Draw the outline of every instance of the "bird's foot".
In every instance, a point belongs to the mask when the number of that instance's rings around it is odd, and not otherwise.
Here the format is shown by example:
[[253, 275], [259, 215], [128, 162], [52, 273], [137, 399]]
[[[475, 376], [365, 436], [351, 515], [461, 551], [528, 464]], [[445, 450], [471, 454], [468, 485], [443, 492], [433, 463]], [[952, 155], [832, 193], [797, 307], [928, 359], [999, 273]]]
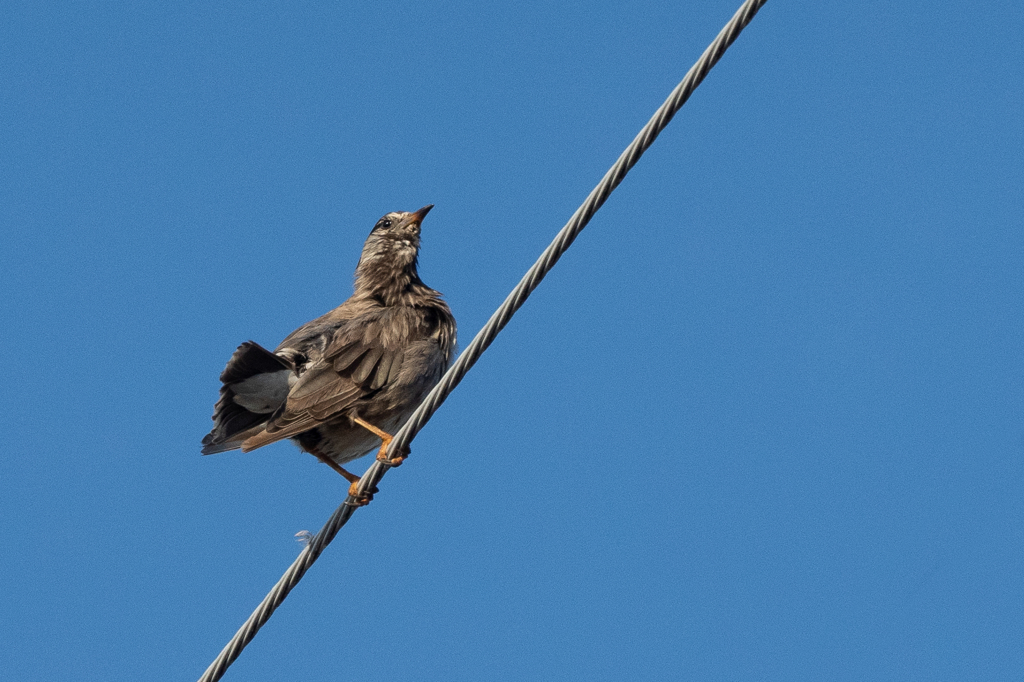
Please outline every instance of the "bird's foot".
[[356, 500], [354, 503], [347, 503], [351, 506], [365, 506], [373, 499], [373, 495], [380, 491], [375, 486], [365, 494], [360, 495], [359, 491], [360, 477], [348, 471], [339, 465], [331, 458], [314, 449], [310, 452], [319, 459], [345, 478], [350, 484], [348, 495]]
[[352, 421], [370, 431], [382, 439], [382, 443], [376, 457], [377, 461], [391, 467], [396, 467], [402, 464], [408, 455], [408, 450], [404, 453], [394, 457], [387, 457], [387, 451], [393, 439], [392, 435], [355, 416]]
[[383, 445], [376, 458], [377, 461], [391, 467], [398, 467], [404, 462], [408, 455], [407, 454], [390, 457], [386, 454], [386, 449]]
[[352, 502], [345, 501], [349, 506], [358, 507], [366, 506], [373, 499], [373, 495], [380, 491], [376, 486], [364, 493], [360, 494], [359, 489], [359, 479], [351, 483], [348, 492], [349, 497], [353, 498]]
[[396, 467], [401, 465], [410, 453], [409, 447], [406, 447], [403, 452], [390, 457], [388, 451], [393, 437], [389, 437], [383, 441], [376, 457], [377, 461], [390, 467]]

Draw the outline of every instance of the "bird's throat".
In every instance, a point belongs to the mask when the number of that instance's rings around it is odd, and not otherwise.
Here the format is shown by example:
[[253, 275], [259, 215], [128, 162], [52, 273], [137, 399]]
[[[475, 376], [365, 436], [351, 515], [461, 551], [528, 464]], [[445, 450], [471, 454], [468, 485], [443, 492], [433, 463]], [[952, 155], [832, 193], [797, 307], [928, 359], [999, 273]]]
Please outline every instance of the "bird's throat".
[[384, 263], [368, 263], [365, 267], [361, 264], [357, 270], [355, 284], [355, 294], [359, 296], [376, 299], [386, 306], [392, 306], [407, 303], [417, 289], [425, 287], [419, 277], [414, 263], [399, 269]]

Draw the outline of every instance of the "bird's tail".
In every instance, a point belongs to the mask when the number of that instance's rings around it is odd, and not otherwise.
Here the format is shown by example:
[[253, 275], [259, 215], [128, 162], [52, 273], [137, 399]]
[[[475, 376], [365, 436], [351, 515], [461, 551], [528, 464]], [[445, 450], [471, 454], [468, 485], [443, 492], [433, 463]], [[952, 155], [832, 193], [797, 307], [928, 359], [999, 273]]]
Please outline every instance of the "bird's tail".
[[291, 378], [295, 376], [295, 367], [290, 361], [269, 351], [252, 341], [248, 341], [238, 347], [220, 377], [222, 385], [213, 416], [214, 428], [202, 440], [202, 453], [206, 455], [239, 448], [243, 440], [261, 430], [263, 426], [286, 400]]

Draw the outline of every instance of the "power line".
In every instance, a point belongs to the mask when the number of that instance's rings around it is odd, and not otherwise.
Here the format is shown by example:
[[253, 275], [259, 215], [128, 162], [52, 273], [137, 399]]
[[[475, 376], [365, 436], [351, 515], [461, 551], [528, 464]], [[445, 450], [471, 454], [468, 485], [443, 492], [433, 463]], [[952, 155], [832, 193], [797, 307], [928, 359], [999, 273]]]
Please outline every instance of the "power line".
[[[391, 452], [402, 453], [423, 427], [569, 247], [597, 211], [666, 126], [767, 0], [746, 0], [607, 173], [456, 361], [398, 432], [389, 448]], [[333, 539], [357, 508], [357, 497], [349, 496], [337, 509], [204, 673], [199, 682], [217, 682]], [[358, 487], [360, 495], [373, 489], [391, 466], [376, 460], [363, 476]]]

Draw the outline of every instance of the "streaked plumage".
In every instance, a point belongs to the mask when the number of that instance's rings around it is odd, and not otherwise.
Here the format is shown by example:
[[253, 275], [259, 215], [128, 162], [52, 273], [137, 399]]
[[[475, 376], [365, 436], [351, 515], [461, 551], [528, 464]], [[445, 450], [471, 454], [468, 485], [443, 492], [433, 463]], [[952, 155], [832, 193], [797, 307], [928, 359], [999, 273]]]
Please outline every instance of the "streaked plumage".
[[293, 331], [272, 353], [251, 341], [238, 347], [221, 376], [221, 396], [214, 409], [214, 428], [203, 440], [203, 455], [240, 448], [245, 452], [285, 438], [292, 438], [303, 450], [339, 465], [366, 454], [381, 444], [381, 439], [353, 420], [357, 418], [393, 435], [450, 365], [456, 341], [456, 326], [452, 314], [439, 293], [423, 284], [416, 271], [421, 221], [432, 205], [414, 213], [396, 212], [382, 216], [369, 235], [356, 270], [354, 294], [339, 307]]

